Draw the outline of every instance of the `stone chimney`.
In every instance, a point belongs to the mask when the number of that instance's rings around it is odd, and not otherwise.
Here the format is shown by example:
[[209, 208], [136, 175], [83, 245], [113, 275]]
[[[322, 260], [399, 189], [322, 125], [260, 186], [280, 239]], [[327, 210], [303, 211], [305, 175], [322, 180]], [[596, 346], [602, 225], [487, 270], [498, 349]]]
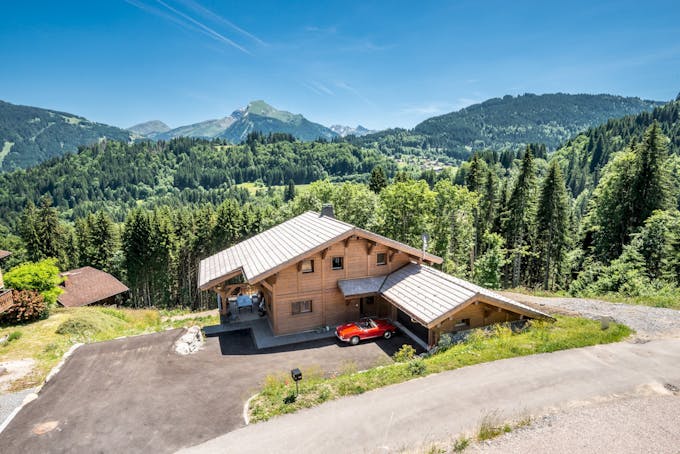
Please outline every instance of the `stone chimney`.
[[334, 218], [334, 209], [332, 204], [323, 204], [321, 210], [321, 216], [329, 217], [330, 218]]

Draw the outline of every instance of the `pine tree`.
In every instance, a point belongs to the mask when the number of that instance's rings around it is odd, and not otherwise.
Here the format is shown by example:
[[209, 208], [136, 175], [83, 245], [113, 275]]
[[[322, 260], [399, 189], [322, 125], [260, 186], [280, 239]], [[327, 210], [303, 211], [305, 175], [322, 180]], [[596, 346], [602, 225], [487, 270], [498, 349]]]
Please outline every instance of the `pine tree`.
[[110, 216], [103, 211], [99, 211], [96, 215], [92, 217], [92, 223], [89, 227], [89, 231], [91, 238], [91, 247], [93, 252], [92, 261], [92, 266], [107, 272], [114, 271], [112, 265], [113, 260], [117, 246], [117, 241], [114, 223]]
[[480, 193], [484, 183], [484, 178], [486, 173], [485, 170], [486, 165], [479, 157], [479, 156], [476, 152], [472, 158], [470, 162], [469, 170], [466, 176], [466, 186], [470, 191]]
[[21, 215], [19, 229], [20, 235], [26, 248], [28, 259], [31, 261], [36, 262], [43, 258], [38, 230], [38, 217], [37, 210], [33, 202], [29, 201]]
[[291, 180], [293, 179], [289, 180], [288, 184], [284, 192], [284, 201], [286, 202], [290, 201], [294, 199], [296, 194], [295, 184], [293, 180]]
[[369, 184], [369, 189], [378, 195], [382, 189], [387, 186], [388, 183], [387, 178], [383, 169], [381, 166], [377, 166], [372, 169]]
[[634, 217], [631, 221], [634, 227], [638, 227], [657, 209], [664, 209], [668, 207], [669, 197], [668, 171], [665, 167], [668, 155], [665, 136], [661, 132], [659, 123], [655, 120], [645, 133], [642, 141], [636, 148], [637, 161], [635, 170], [636, 174], [633, 182], [632, 195], [632, 213]]
[[493, 169], [490, 168], [487, 173], [483, 193], [483, 197], [480, 203], [480, 218], [481, 232], [478, 232], [477, 237], [478, 251], [483, 254], [484, 251], [484, 243], [483, 239], [485, 234], [493, 229], [496, 216], [497, 206], [497, 179]]
[[560, 266], [568, 246], [569, 214], [568, 198], [564, 179], [557, 160], [552, 160], [548, 172], [543, 181], [539, 199], [536, 222], [540, 255], [543, 268], [543, 287], [545, 291], [551, 288], [550, 283], [551, 275], [553, 279], [553, 285], [560, 272]]
[[646, 131], [643, 139], [640, 143], [632, 142], [628, 149], [618, 154], [616, 158], [606, 166], [601, 180], [594, 191], [590, 209], [586, 219], [586, 245], [590, 244], [587, 237], [591, 236], [596, 258], [608, 263], [620, 256], [625, 245], [629, 243], [632, 235], [638, 231], [655, 210], [662, 210], [668, 208], [670, 203], [668, 177], [666, 139], [661, 133], [657, 123], [653, 123]]
[[128, 214], [125, 223], [122, 245], [124, 256], [124, 267], [131, 290], [132, 296], [132, 300], [135, 305], [147, 306], [151, 305], [150, 271], [149, 266], [152, 257], [151, 248], [151, 229], [148, 215], [144, 210], [136, 209]]
[[519, 174], [508, 203], [508, 219], [506, 227], [506, 236], [508, 245], [512, 252], [512, 287], [519, 286], [522, 273], [522, 257], [528, 253], [528, 241], [530, 237], [534, 213], [535, 183], [535, 168], [531, 152], [528, 147], [524, 154]]

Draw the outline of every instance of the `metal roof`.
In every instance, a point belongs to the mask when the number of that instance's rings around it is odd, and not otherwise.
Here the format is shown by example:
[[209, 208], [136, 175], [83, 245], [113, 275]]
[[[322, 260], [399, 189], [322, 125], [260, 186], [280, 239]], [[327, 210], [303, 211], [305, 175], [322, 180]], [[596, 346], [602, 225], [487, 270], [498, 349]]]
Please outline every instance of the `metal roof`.
[[476, 296], [483, 296], [535, 318], [550, 318], [548, 315], [491, 291], [427, 266], [411, 263], [388, 275], [385, 280], [380, 291], [383, 296], [420, 321], [428, 325], [445, 315], [455, 310]]
[[441, 258], [427, 253], [423, 254], [420, 250], [362, 229], [328, 216], [323, 216], [318, 213], [309, 211], [269, 229], [201, 261], [199, 272], [199, 288], [207, 289], [241, 272], [248, 283], [254, 283], [264, 278], [290, 263], [317, 252], [340, 240], [354, 235], [384, 244], [412, 255], [423, 255], [425, 260], [441, 264]]
[[241, 270], [247, 281], [251, 281], [258, 276], [311, 251], [353, 230], [353, 226], [337, 220], [331, 217], [322, 216], [314, 212], [306, 212], [298, 216], [269, 229], [201, 261], [199, 277], [199, 287], [203, 288], [213, 281], [218, 280], [235, 272]]
[[338, 285], [345, 298], [378, 293], [380, 290], [387, 276], [379, 276], [377, 277], [370, 277], [354, 279], [340, 280], [338, 281]]

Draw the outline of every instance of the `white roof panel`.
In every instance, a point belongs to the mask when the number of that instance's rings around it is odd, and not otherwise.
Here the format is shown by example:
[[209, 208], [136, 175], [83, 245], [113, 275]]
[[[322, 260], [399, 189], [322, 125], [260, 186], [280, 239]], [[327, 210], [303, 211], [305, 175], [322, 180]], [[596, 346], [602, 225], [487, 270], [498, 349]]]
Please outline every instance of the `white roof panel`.
[[548, 318], [548, 315], [491, 291], [461, 279], [452, 276], [428, 266], [412, 263], [388, 275], [381, 289], [380, 293], [414, 317], [427, 324], [431, 323], [446, 314], [455, 310], [475, 296], [482, 295], [513, 307], [538, 318]]
[[331, 217], [323, 216], [314, 212], [306, 212], [239, 243], [201, 261], [199, 273], [199, 288], [213, 281], [242, 270], [245, 278], [249, 281], [271, 270], [335, 239], [353, 231], [355, 227]]

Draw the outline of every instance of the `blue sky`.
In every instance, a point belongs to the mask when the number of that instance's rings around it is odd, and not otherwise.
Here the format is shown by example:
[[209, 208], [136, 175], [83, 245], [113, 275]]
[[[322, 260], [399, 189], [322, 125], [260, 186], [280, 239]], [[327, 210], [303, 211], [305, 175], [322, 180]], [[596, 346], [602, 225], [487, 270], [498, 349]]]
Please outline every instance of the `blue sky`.
[[162, 0], [34, 1], [2, 1], [0, 36], [0, 100], [76, 113], [96, 121], [126, 127], [145, 120], [160, 119], [172, 127], [226, 115], [256, 98], [324, 124], [361, 124], [369, 128], [412, 127], [423, 119], [493, 97], [529, 92], [610, 93], [660, 100], [673, 99], [680, 90], [680, 1], [570, 1], [566, 2], [482, 1], [387, 1], [383, 2]]

